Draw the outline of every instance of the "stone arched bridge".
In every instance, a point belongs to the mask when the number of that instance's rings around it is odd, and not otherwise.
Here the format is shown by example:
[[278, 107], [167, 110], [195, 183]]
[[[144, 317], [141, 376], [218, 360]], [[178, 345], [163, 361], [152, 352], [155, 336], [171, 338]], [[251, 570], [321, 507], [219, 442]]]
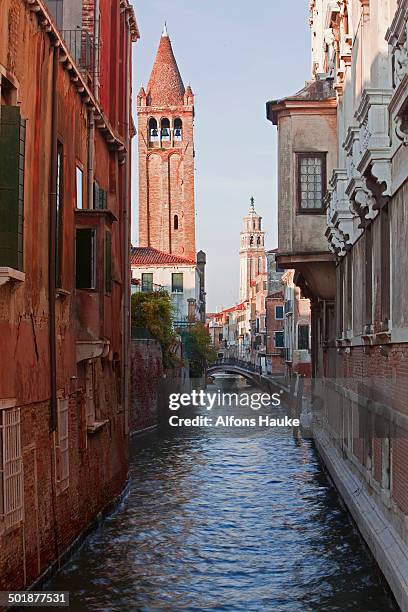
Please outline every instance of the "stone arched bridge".
[[226, 373], [240, 375], [244, 377], [251, 382], [259, 385], [261, 382], [261, 375], [259, 369], [253, 364], [246, 361], [230, 358], [222, 358], [208, 365], [207, 374], [210, 376], [217, 373]]

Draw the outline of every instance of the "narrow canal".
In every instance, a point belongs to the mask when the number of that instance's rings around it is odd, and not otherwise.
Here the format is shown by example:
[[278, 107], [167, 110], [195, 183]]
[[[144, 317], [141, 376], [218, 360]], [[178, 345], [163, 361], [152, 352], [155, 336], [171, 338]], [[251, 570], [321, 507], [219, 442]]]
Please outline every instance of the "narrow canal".
[[[384, 612], [397, 609], [382, 584], [376, 567], [326, 476], [311, 441], [294, 439], [291, 429], [275, 428], [244, 429], [202, 428], [167, 429], [133, 441], [129, 491], [120, 506], [90, 538], [67, 566], [61, 571], [46, 588], [70, 591], [72, 610], [103, 610], [278, 611], [333, 611]], [[217, 378], [209, 390], [257, 392], [242, 379]], [[215, 408], [219, 414], [230, 413], [231, 408]], [[283, 408], [272, 409], [282, 417], [287, 411]]]

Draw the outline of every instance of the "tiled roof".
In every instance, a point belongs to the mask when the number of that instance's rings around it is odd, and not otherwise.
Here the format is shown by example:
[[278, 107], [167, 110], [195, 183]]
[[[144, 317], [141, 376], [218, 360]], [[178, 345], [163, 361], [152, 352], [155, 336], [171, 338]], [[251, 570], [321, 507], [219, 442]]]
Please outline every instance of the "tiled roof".
[[184, 99], [185, 89], [174, 55], [170, 39], [167, 35], [162, 35], [147, 89], [148, 104], [152, 106], [178, 106], [184, 104]]
[[195, 265], [195, 262], [179, 256], [160, 251], [151, 247], [132, 247], [131, 250], [130, 261], [131, 265], [139, 266], [148, 265]]

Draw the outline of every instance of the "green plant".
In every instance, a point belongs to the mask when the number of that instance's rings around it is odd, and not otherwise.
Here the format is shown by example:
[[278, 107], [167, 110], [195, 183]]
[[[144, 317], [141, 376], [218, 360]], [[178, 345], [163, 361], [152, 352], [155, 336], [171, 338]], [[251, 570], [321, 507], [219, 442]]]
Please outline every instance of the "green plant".
[[132, 295], [131, 306], [132, 329], [146, 329], [150, 335], [160, 343], [163, 355], [163, 363], [164, 367], [173, 367], [176, 365], [177, 357], [174, 352], [170, 350], [176, 339], [176, 335], [173, 329], [172, 324], [173, 309], [169, 293], [163, 290], [156, 292], [146, 292], [136, 293]]
[[198, 378], [202, 376], [205, 370], [207, 363], [217, 360], [217, 353], [211, 345], [211, 340], [209, 332], [202, 322], [196, 322], [183, 332], [183, 343], [185, 348], [186, 356], [189, 362], [190, 368], [190, 376], [193, 378]]

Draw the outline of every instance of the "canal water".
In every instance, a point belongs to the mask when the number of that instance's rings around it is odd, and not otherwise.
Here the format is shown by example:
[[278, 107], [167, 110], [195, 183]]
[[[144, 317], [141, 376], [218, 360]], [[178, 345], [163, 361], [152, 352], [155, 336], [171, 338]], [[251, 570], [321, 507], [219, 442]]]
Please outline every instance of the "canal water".
[[[290, 428], [165, 428], [148, 436], [135, 438], [132, 445], [129, 489], [120, 506], [103, 523], [46, 588], [69, 591], [72, 610], [133, 610], [246, 611], [306, 612], [327, 611], [385, 612], [398, 609], [383, 586], [377, 568], [328, 479], [310, 440], [297, 439]], [[242, 379], [218, 378], [206, 391], [237, 391], [242, 394], [258, 392]], [[284, 416], [287, 411], [283, 408], [264, 409], [257, 412]], [[214, 406], [213, 414], [231, 414], [232, 409]], [[255, 416], [249, 408], [241, 409], [242, 415]]]

